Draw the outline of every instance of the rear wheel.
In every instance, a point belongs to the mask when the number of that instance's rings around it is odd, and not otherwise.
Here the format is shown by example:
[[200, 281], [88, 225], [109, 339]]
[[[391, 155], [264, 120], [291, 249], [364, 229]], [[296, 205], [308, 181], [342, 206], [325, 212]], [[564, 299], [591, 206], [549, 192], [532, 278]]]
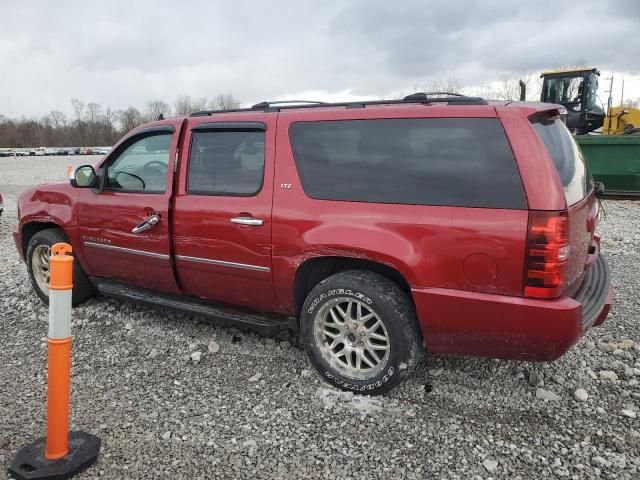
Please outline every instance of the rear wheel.
[[383, 276], [369, 271], [346, 271], [334, 275], [324, 280], [314, 287], [305, 301], [301, 315], [301, 332], [304, 345], [311, 362], [325, 380], [344, 390], [373, 394], [384, 393], [405, 379], [418, 363], [422, 355], [421, 338], [412, 304], [406, 293], [390, 280]]
[[[62, 231], [58, 229], [53, 228], [40, 231], [33, 236], [28, 243], [25, 256], [28, 272], [32, 286], [39, 297], [48, 306], [49, 298], [49, 259], [51, 248], [54, 244], [63, 242], [68, 243], [68, 240]], [[87, 276], [77, 260], [74, 262], [72, 304], [76, 305], [85, 301], [93, 295], [93, 289]]]

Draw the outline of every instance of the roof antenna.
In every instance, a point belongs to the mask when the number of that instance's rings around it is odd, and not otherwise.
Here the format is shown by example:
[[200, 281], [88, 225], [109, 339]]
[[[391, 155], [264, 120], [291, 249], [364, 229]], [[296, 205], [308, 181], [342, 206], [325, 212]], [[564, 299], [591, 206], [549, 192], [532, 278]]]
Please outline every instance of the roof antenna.
[[162, 113], [160, 113], [157, 118], [158, 121], [163, 120], [164, 120], [164, 117]]

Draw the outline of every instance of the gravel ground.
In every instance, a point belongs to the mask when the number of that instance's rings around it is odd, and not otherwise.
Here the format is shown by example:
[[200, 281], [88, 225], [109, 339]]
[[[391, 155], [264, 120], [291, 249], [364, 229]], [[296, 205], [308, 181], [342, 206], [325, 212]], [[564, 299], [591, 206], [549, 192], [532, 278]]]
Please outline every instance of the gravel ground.
[[[99, 462], [78, 478], [457, 478], [640, 478], [640, 353], [639, 334], [640, 201], [605, 201], [607, 217], [599, 229], [603, 236], [603, 248], [612, 268], [616, 292], [615, 305], [606, 324], [589, 332], [566, 356], [550, 365], [431, 355], [411, 379], [387, 396], [371, 398], [334, 391], [313, 372], [302, 351], [288, 342], [220, 327], [196, 318], [164, 312], [99, 297], [74, 310], [71, 427], [98, 434], [104, 443]], [[38, 182], [64, 178], [65, 165], [86, 163], [85, 157], [35, 157], [14, 159], [0, 158], [0, 191], [5, 197], [6, 210], [0, 221], [0, 335], [3, 341], [0, 355], [0, 463], [7, 466], [19, 448], [44, 433], [47, 312], [30, 288], [25, 267], [16, 254], [11, 236], [16, 220], [15, 196], [24, 187]]]

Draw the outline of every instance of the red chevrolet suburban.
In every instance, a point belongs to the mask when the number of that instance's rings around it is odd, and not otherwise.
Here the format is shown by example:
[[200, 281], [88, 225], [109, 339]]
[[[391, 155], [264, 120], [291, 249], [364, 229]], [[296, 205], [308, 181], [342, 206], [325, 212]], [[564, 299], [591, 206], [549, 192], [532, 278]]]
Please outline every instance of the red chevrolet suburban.
[[77, 257], [73, 298], [77, 305], [95, 292], [175, 309], [269, 332], [297, 328], [312, 364], [326, 380], [343, 389], [374, 394], [385, 392], [405, 378], [419, 362], [423, 351], [551, 362], [568, 350], [589, 327], [603, 323], [613, 299], [609, 270], [599, 251], [597, 190], [580, 151], [563, 122], [564, 109], [554, 104], [488, 102], [476, 97], [413, 95], [402, 100], [340, 103], [261, 103], [246, 109], [201, 112], [146, 124], [127, 134], [96, 166], [80, 166], [66, 184], [42, 185], [22, 192], [19, 199], [19, 226], [14, 235], [17, 248], [25, 260], [34, 289], [45, 303], [48, 298], [48, 255], [52, 243], [70, 241]]

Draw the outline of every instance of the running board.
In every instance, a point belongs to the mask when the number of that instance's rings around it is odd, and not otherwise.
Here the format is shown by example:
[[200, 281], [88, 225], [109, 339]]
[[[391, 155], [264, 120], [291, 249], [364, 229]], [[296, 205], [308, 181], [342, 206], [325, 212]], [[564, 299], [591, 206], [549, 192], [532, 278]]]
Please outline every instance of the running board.
[[218, 324], [253, 330], [266, 335], [275, 335], [287, 330], [298, 330], [296, 317], [281, 316], [276, 314], [264, 314], [259, 312], [232, 307], [218, 303], [208, 302], [192, 297], [185, 297], [157, 292], [112, 281], [99, 278], [91, 277], [91, 282], [100, 294], [109, 297], [137, 302], [161, 309], [169, 309], [180, 312], [208, 318], [213, 320]]

